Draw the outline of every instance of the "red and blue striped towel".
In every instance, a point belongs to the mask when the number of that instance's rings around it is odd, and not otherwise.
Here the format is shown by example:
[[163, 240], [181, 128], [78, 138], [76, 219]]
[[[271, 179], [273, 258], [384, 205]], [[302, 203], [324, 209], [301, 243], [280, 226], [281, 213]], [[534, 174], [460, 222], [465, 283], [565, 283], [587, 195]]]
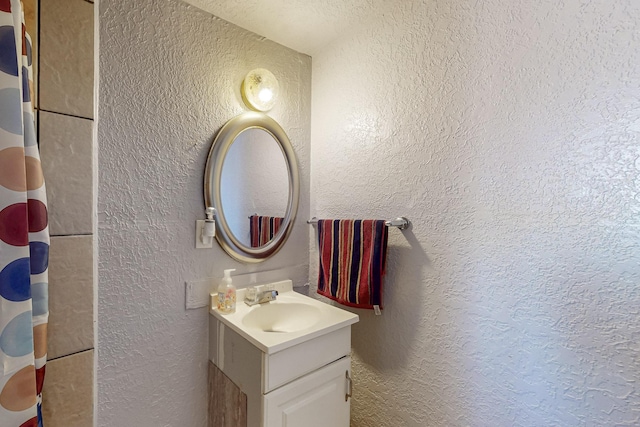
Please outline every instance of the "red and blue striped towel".
[[279, 230], [284, 218], [280, 217], [276, 217], [253, 215], [250, 218], [250, 227], [251, 247], [260, 247], [269, 243]]
[[383, 286], [383, 278], [385, 271], [388, 229], [384, 220], [318, 220], [318, 229], [320, 260], [318, 286], [317, 292], [344, 305], [360, 308], [374, 309], [376, 305], [382, 308]]

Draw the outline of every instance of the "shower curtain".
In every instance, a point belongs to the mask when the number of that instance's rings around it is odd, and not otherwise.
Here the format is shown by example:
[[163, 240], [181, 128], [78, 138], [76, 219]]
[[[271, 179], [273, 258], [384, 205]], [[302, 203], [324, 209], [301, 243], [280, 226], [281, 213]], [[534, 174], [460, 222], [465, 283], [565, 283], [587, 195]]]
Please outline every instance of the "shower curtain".
[[29, 427], [42, 426], [41, 411], [41, 392], [44, 379], [46, 356], [46, 335], [48, 316], [48, 266], [49, 238], [45, 187], [36, 139], [32, 103], [32, 85], [31, 40], [25, 29], [21, 0], [0, 0], [0, 427]]

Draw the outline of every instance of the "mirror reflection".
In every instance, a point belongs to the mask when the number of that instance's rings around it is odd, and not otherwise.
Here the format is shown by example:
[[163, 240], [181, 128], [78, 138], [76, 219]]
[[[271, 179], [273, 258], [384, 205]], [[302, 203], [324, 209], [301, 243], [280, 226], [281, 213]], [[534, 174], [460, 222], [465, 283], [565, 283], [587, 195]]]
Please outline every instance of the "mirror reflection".
[[220, 191], [226, 219], [231, 231], [243, 245], [254, 248], [266, 245], [278, 231], [287, 211], [289, 191], [288, 169], [285, 157], [280, 145], [270, 133], [260, 128], [249, 128], [239, 133], [231, 145], [225, 157], [222, 169]]
[[280, 250], [291, 233], [298, 206], [300, 185], [296, 158], [290, 141], [283, 128], [274, 120], [263, 113], [246, 112], [229, 120], [218, 132], [209, 151], [204, 177], [204, 194], [205, 208], [210, 207], [216, 209], [216, 240], [230, 256], [241, 262], [255, 263], [264, 261]]

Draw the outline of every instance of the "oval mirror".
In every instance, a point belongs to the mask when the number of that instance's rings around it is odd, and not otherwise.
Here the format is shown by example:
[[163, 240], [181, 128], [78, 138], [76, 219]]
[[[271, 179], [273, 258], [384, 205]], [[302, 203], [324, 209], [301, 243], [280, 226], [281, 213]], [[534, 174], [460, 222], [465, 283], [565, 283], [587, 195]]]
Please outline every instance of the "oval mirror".
[[245, 262], [260, 262], [275, 254], [284, 244], [290, 233], [297, 211], [299, 195], [299, 186], [297, 162], [290, 142], [285, 132], [277, 122], [263, 113], [247, 112], [228, 121], [217, 134], [210, 150], [205, 170], [204, 183], [205, 207], [214, 207], [216, 211], [216, 238], [224, 250], [235, 259]]

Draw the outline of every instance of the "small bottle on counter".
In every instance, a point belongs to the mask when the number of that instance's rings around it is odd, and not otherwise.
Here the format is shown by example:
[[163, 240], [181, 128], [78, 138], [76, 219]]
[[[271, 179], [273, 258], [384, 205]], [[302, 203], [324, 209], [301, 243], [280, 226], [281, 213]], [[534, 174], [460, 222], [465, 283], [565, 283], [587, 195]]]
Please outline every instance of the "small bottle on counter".
[[236, 289], [232, 282], [231, 276], [231, 272], [236, 270], [234, 269], [226, 269], [224, 272], [224, 276], [218, 289], [218, 295], [217, 308], [221, 313], [226, 314], [230, 314], [236, 312]]

